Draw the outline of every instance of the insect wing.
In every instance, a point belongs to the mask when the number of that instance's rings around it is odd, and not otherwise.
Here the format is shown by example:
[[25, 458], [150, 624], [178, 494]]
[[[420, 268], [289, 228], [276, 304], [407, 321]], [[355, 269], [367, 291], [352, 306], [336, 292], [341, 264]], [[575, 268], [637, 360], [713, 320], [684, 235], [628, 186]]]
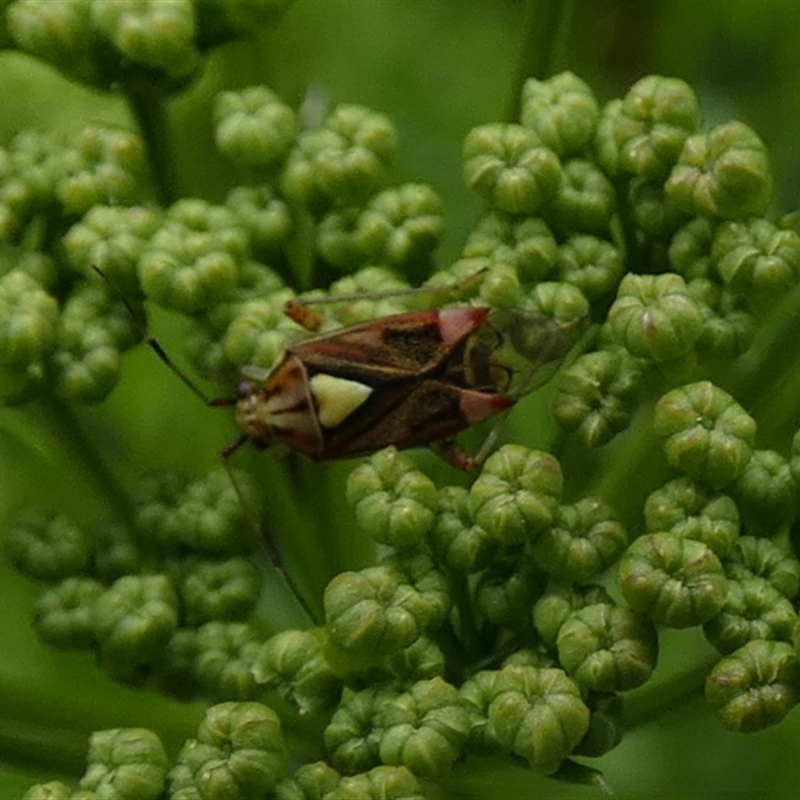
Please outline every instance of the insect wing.
[[311, 374], [322, 373], [361, 381], [371, 386], [376, 386], [405, 381], [418, 381], [440, 369], [458, 345], [464, 341], [485, 321], [490, 310], [482, 307], [467, 307], [434, 311], [408, 312], [353, 326], [304, 341], [290, 347], [291, 352], [298, 356]]
[[466, 428], [511, 407], [515, 401], [506, 395], [463, 389], [441, 381], [431, 379], [414, 381], [394, 387], [386, 387], [373, 393], [357, 412], [335, 428], [325, 431], [324, 458], [337, 458], [367, 453], [393, 444], [401, 449], [428, 445], [455, 436]]

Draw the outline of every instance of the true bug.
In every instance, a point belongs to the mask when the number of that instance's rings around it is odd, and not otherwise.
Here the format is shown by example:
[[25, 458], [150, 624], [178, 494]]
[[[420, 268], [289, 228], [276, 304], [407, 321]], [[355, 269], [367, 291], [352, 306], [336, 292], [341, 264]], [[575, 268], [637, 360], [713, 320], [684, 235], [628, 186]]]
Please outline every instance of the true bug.
[[[501, 335], [492, 323], [490, 309], [474, 305], [444, 309], [401, 313], [333, 331], [288, 346], [281, 361], [271, 371], [247, 368], [237, 389], [236, 418], [244, 433], [239, 442], [250, 441], [261, 450], [278, 441], [317, 461], [364, 455], [390, 445], [402, 448], [433, 446], [454, 465], [465, 470], [476, 466], [481, 459], [470, 457], [453, 442], [453, 437], [467, 427], [509, 409], [518, 399], [510, 391], [515, 370], [500, 357]], [[537, 315], [540, 325], [547, 327], [548, 342], [541, 341], [536, 359], [560, 360], [568, 349], [568, 336], [557, 323]]]
[[[488, 445], [475, 457], [468, 456], [454, 441], [454, 437], [469, 426], [508, 410], [524, 392], [546, 379], [546, 367], [559, 364], [572, 345], [568, 328], [543, 315], [507, 309], [494, 311], [482, 306], [464, 306], [435, 310], [408, 311], [319, 334], [287, 346], [282, 358], [271, 370], [245, 365], [235, 396], [209, 399], [171, 359], [153, 337], [146, 341], [173, 372], [209, 406], [236, 406], [236, 420], [244, 433], [223, 451], [225, 459], [247, 441], [260, 450], [279, 442], [317, 462], [367, 454], [393, 444], [400, 449], [431, 446], [456, 467], [467, 470], [478, 466], [488, 451]], [[315, 328], [318, 320], [303, 301], [291, 301], [285, 311], [303, 326]], [[505, 332], [512, 348], [501, 353]]]
[[[491, 435], [477, 456], [468, 456], [452, 438], [469, 426], [512, 408], [519, 396], [547, 378], [547, 367], [559, 364], [572, 345], [568, 328], [540, 314], [475, 306], [458, 307], [400, 313], [323, 333], [288, 346], [282, 358], [272, 370], [246, 366], [234, 397], [209, 398], [171, 359], [154, 337], [146, 336], [146, 341], [164, 363], [208, 406], [236, 406], [236, 419], [244, 433], [222, 451], [223, 463], [248, 440], [261, 450], [278, 441], [312, 459], [321, 461], [367, 454], [389, 445], [401, 448], [432, 446], [457, 468], [470, 469], [480, 464], [491, 448]], [[269, 536], [263, 537], [271, 559], [310, 615], [310, 610]], [[308, 328], [315, 328], [317, 320], [307, 303], [295, 301], [286, 306], [288, 315]], [[509, 355], [503, 352], [504, 337], [512, 347]], [[255, 528], [261, 527], [248, 509]]]

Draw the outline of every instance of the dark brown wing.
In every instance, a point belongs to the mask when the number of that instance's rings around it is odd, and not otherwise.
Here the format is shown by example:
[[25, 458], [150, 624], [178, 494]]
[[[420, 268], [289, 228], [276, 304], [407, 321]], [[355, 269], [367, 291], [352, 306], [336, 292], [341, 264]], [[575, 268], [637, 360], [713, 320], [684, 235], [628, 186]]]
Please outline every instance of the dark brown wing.
[[371, 452], [389, 445], [394, 445], [401, 449], [428, 445], [454, 436], [471, 425], [509, 408], [516, 401], [503, 395], [460, 388], [435, 380], [415, 380], [396, 387], [385, 387], [378, 390], [351, 416], [333, 429], [323, 429], [323, 444], [320, 460], [348, 457]]
[[376, 386], [421, 379], [437, 371], [456, 348], [486, 319], [488, 308], [464, 307], [437, 311], [416, 311], [391, 316], [343, 329], [304, 341], [292, 346], [289, 350], [300, 358], [310, 374], [323, 373], [359, 381], [371, 386]]

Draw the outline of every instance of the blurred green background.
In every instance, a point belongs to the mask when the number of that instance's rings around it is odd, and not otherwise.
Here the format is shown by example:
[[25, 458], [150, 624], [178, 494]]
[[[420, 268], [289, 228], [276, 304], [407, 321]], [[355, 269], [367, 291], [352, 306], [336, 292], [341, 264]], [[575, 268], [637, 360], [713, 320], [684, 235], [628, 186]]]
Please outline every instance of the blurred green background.
[[[688, 80], [699, 96], [706, 126], [734, 117], [757, 129], [772, 153], [777, 186], [775, 212], [800, 206], [800, 4], [791, 0], [582, 0], [570, 3], [512, 0], [295, 0], [276, 27], [255, 40], [223, 46], [213, 54], [198, 85], [172, 102], [170, 113], [181, 194], [218, 200], [231, 183], [230, 169], [212, 151], [210, 101], [217, 90], [265, 82], [296, 106], [311, 85], [322, 87], [332, 100], [364, 104], [391, 116], [401, 133], [396, 179], [428, 181], [444, 197], [446, 229], [439, 265], [454, 259], [480, 208], [461, 186], [460, 143], [472, 125], [510, 118], [521, 79], [571, 69], [589, 83], [602, 100], [623, 94], [636, 79], [653, 72]], [[52, 652], [39, 644], [28, 627], [30, 607], [39, 590], [0, 565], [0, 799], [19, 796], [30, 784], [59, 777], [75, 780], [82, 770], [86, 737], [95, 728], [140, 725], [156, 729], [173, 749], [194, 730], [203, 710], [115, 686], [85, 656]], [[618, 749], [596, 762], [619, 798], [800, 798], [800, 714], [796, 711], [779, 727], [758, 735], [726, 734], [699, 700], [635, 727]], [[196, 476], [214, 465], [220, 448], [236, 434], [230, 416], [203, 408], [141, 347], [127, 359], [123, 383], [102, 407], [76, 410], [74, 423], [84, 429], [123, 481], [155, 468], [185, 469]], [[69, 447], [44, 406], [37, 417], [10, 409], [0, 409], [0, 520], [10, 519], [18, 508], [44, 500], [82, 519], [93, 519], [92, 488], [76, 470]], [[90, 120], [132, 124], [122, 100], [69, 84], [52, 69], [12, 50], [0, 51], [0, 145], [25, 128], [77, 130]], [[455, 769], [451, 796], [515, 798], [536, 797], [593, 797], [597, 792], [557, 784], [524, 771], [488, 767], [482, 772]], [[655, 686], [692, 655], [709, 650], [696, 633], [665, 636]], [[170, 320], [155, 316], [152, 326], [167, 349], [180, 354], [179, 335]], [[325, 466], [331, 486], [342, 485], [348, 466]], [[31, 760], [25, 742], [41, 741], [41, 757]]]

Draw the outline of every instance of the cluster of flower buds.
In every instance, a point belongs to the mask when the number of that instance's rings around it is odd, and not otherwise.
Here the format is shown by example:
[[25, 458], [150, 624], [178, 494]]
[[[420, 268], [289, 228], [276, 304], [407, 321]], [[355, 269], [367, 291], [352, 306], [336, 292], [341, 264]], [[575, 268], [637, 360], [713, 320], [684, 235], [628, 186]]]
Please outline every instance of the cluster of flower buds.
[[[445, 296], [454, 284], [510, 321], [531, 313], [589, 329], [552, 389], [552, 415], [564, 433], [548, 452], [515, 442], [496, 449], [469, 484], [447, 485], [390, 447], [352, 469], [345, 490], [355, 530], [381, 558], [315, 586], [322, 612], [314, 628], [282, 631], [263, 627], [253, 514], [264, 501], [245, 474], [232, 486], [222, 469], [194, 481], [171, 474], [142, 480], [124, 500], [112, 480], [99, 481], [127, 520], [86, 527], [61, 514], [24, 514], [3, 532], [4, 550], [16, 570], [46, 585], [34, 608], [35, 630], [53, 647], [88, 649], [117, 681], [217, 703], [173, 760], [150, 730], [122, 729], [95, 733], [78, 795], [61, 782], [34, 787], [28, 797], [142, 797], [417, 798], [466, 760], [500, 754], [543, 775], [599, 785], [603, 776], [571, 756], [600, 757], [623, 739], [623, 693], [647, 684], [656, 666], [662, 629], [701, 628], [714, 656], [705, 676], [705, 696], [727, 729], [751, 732], [778, 723], [800, 699], [797, 532], [800, 462], [796, 379], [785, 356], [794, 343], [800, 239], [792, 218], [767, 218], [773, 183], [766, 147], [753, 130], [737, 120], [702, 131], [698, 99], [682, 80], [651, 75], [603, 106], [583, 80], [567, 73], [524, 83], [518, 122], [482, 124], [463, 143], [464, 179], [486, 207], [454, 265], [435, 271], [444, 210], [435, 190], [423, 183], [390, 183], [398, 132], [387, 116], [358, 105], [327, 106], [314, 95], [297, 111], [264, 85], [220, 93], [212, 113], [217, 150], [248, 179], [217, 203], [185, 196], [149, 204], [142, 139], [93, 124], [72, 137], [21, 132], [0, 155], [0, 403], [28, 409], [42, 396], [57, 404], [101, 402], [119, 381], [123, 353], [143, 338], [146, 302], [189, 318], [188, 351], [200, 374], [230, 389], [243, 365], [269, 371], [299, 329], [282, 311], [302, 287], [330, 303], [340, 325], [404, 311], [418, 296], [396, 293], [426, 278], [431, 296]], [[8, 7], [8, 31], [18, 47], [54, 62], [65, 74], [96, 86], [129, 86], [147, 76], [166, 96], [194, 80], [203, 51], [272, 16], [272, 3], [15, 0]], [[267, 704], [309, 720], [313, 745], [290, 757], [278, 716]], [[527, 444], [551, 418], [531, 420], [523, 406], [508, 430]], [[285, 497], [273, 486], [265, 504], [310, 505], [287, 484]], [[525, 353], [527, 330], [512, 323], [496, 333]], [[320, 515], [316, 536], [337, 526]]]

